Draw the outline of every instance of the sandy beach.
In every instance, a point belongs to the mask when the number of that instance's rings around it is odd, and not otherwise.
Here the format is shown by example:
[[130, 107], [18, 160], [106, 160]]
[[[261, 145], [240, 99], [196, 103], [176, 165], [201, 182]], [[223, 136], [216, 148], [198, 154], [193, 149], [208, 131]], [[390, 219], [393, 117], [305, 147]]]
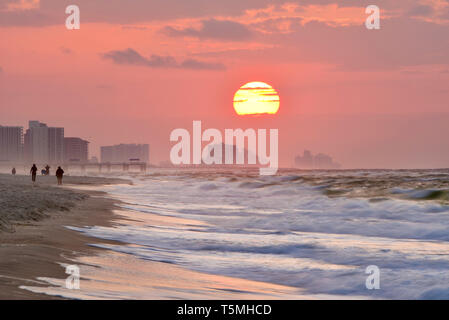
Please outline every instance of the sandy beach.
[[[43, 177], [39, 176], [36, 185], [33, 187], [29, 176], [0, 175], [0, 299], [51, 299], [51, 296], [33, 293], [19, 288], [20, 285], [40, 285], [36, 278], [48, 276], [65, 278], [67, 276], [59, 263], [68, 262], [70, 258], [79, 254], [93, 254], [100, 250], [87, 245], [88, 239], [80, 233], [69, 230], [64, 226], [110, 225], [113, 218], [114, 201], [104, 197], [104, 193], [92, 191], [75, 191], [68, 188], [57, 187], [53, 176]], [[113, 183], [126, 183], [126, 180], [88, 177], [74, 177], [68, 176], [64, 179], [67, 186], [80, 185], [101, 185]]]

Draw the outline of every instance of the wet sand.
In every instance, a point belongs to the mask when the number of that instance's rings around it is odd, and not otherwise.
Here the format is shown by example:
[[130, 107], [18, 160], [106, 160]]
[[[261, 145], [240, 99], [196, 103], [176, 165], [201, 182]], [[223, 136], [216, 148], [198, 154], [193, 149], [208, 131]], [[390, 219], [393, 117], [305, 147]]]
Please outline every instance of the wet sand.
[[[40, 283], [45, 283], [48, 287], [38, 287], [34, 283], [30, 283], [23, 288], [37, 293], [45, 293], [66, 298], [85, 299], [290, 299], [321, 298], [317, 296], [313, 297], [303, 295], [300, 289], [291, 287], [230, 277], [208, 274], [189, 270], [170, 263], [138, 258], [131, 255], [109, 250], [108, 247], [124, 244], [118, 243], [101, 241], [95, 238], [88, 239], [97, 246], [102, 246], [104, 250], [96, 251], [94, 255], [79, 255], [70, 259], [71, 263], [79, 266], [81, 278], [80, 283], [80, 290], [66, 290], [65, 285], [65, 278], [49, 277], [39, 277]], [[115, 218], [113, 224], [139, 225], [142, 213], [118, 210], [114, 210]], [[177, 226], [187, 222], [192, 225], [198, 222], [172, 217], [166, 217], [145, 213], [145, 222], [154, 221], [156, 225]]]
[[48, 212], [49, 217], [43, 220], [15, 226], [15, 232], [0, 232], [0, 299], [49, 299], [58, 298], [42, 294], [36, 294], [18, 287], [24, 285], [42, 285], [43, 283], [37, 280], [38, 277], [47, 277], [66, 278], [65, 270], [59, 263], [71, 264], [71, 259], [79, 255], [95, 255], [104, 250], [89, 246], [90, 239], [78, 232], [72, 231], [66, 228], [67, 225], [74, 226], [99, 225], [107, 226], [112, 224], [114, 201], [103, 197], [100, 193], [91, 192], [89, 198], [79, 201], [74, 208], [69, 211], [58, 211]]

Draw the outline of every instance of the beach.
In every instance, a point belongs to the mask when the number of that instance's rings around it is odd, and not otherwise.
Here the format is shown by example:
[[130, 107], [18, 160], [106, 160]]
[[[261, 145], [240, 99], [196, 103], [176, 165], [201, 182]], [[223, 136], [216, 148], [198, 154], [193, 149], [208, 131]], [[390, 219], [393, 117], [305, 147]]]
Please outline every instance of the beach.
[[[66, 278], [65, 270], [58, 263], [69, 262], [70, 258], [78, 254], [95, 254], [99, 249], [87, 246], [88, 240], [86, 236], [68, 229], [64, 226], [110, 225], [114, 216], [112, 212], [115, 201], [104, 197], [104, 193], [97, 191], [74, 191], [67, 188], [58, 188], [54, 176], [49, 177], [38, 176], [36, 186], [32, 187], [30, 176], [22, 176], [0, 175], [0, 295], [0, 299], [49, 299], [53, 296], [38, 294], [18, 288], [22, 285], [31, 284], [40, 285], [36, 277], [46, 276]], [[113, 183], [126, 182], [126, 180], [85, 177], [73, 177], [67, 176], [64, 181], [69, 185], [94, 185], [98, 186]]]
[[[1, 201], [3, 229], [0, 233], [0, 297], [6, 299], [285, 299], [443, 299], [448, 296], [449, 240], [449, 170], [377, 170], [313, 171], [281, 170], [277, 176], [262, 177], [250, 170], [184, 169], [155, 170], [146, 174], [131, 173], [119, 175], [121, 179], [108, 179], [100, 177], [67, 177], [64, 188], [54, 187], [55, 177], [38, 178], [38, 187], [31, 187], [30, 177], [0, 176], [3, 190]], [[65, 287], [66, 265], [77, 265], [80, 270], [80, 290], [70, 290]], [[377, 266], [380, 274], [380, 289], [372, 290], [366, 286], [367, 267]]]
[[[66, 188], [57, 188], [53, 177], [38, 177], [36, 186], [31, 186], [30, 176], [18, 176], [0, 175], [2, 230], [0, 234], [0, 299], [130, 299], [225, 299], [234, 298], [239, 299], [264, 298], [268, 299], [284, 297], [295, 298], [305, 298], [297, 289], [285, 286], [197, 272], [162, 262], [144, 260], [105, 249], [100, 246], [121, 244], [120, 242], [90, 237], [84, 233], [73, 230], [73, 228], [104, 227], [113, 227], [130, 218], [120, 214], [117, 207], [118, 200], [107, 197], [104, 192], [95, 190], [111, 184], [128, 184], [129, 180], [94, 177], [65, 177]], [[81, 290], [68, 290], [64, 285], [67, 275], [63, 266], [77, 264], [81, 269]], [[169, 226], [177, 223], [176, 219], [155, 217], [155, 222]], [[99, 296], [94, 295], [99, 291], [104, 293]]]

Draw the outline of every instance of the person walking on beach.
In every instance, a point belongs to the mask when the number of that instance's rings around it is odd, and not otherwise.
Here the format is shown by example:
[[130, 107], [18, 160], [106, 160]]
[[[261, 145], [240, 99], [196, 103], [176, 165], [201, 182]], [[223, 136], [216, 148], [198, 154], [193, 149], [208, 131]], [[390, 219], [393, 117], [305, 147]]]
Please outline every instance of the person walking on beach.
[[58, 183], [58, 185], [62, 185], [62, 181], [64, 172], [62, 168], [61, 169], [60, 165], [56, 171], [56, 175]]
[[16, 170], [14, 166], [12, 170], [12, 175], [14, 176], [16, 174]]
[[31, 166], [30, 172], [32, 176], [32, 180], [33, 184], [35, 183], [36, 179], [37, 170], [38, 170], [35, 164], [33, 164], [32, 168]]

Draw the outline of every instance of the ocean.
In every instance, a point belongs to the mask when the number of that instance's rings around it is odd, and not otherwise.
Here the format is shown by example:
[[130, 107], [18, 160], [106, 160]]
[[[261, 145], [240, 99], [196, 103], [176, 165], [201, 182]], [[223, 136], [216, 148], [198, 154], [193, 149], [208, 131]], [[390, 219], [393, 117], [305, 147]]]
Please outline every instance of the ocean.
[[[188, 170], [158, 169], [145, 175], [130, 174], [133, 185], [113, 185], [102, 188], [112, 197], [121, 201], [119, 213], [122, 219], [112, 227], [97, 226], [81, 228], [68, 227], [91, 236], [93, 246], [101, 246], [109, 251], [140, 261], [155, 261], [202, 273], [255, 281], [289, 287], [308, 297], [390, 299], [449, 299], [449, 170], [355, 170], [321, 171], [281, 170], [274, 176], [259, 176], [257, 170], [244, 170], [194, 169]], [[379, 289], [367, 289], [367, 266], [377, 266], [379, 271]], [[83, 298], [112, 298], [107, 292], [83, 291]], [[145, 298], [144, 290], [133, 290], [132, 295], [121, 291], [117, 298]], [[95, 244], [95, 238], [119, 241], [118, 244]], [[169, 294], [164, 297], [197, 297], [184, 291], [183, 295]], [[78, 293], [74, 291], [63, 295], [76, 298]], [[288, 298], [278, 292], [276, 298]]]

